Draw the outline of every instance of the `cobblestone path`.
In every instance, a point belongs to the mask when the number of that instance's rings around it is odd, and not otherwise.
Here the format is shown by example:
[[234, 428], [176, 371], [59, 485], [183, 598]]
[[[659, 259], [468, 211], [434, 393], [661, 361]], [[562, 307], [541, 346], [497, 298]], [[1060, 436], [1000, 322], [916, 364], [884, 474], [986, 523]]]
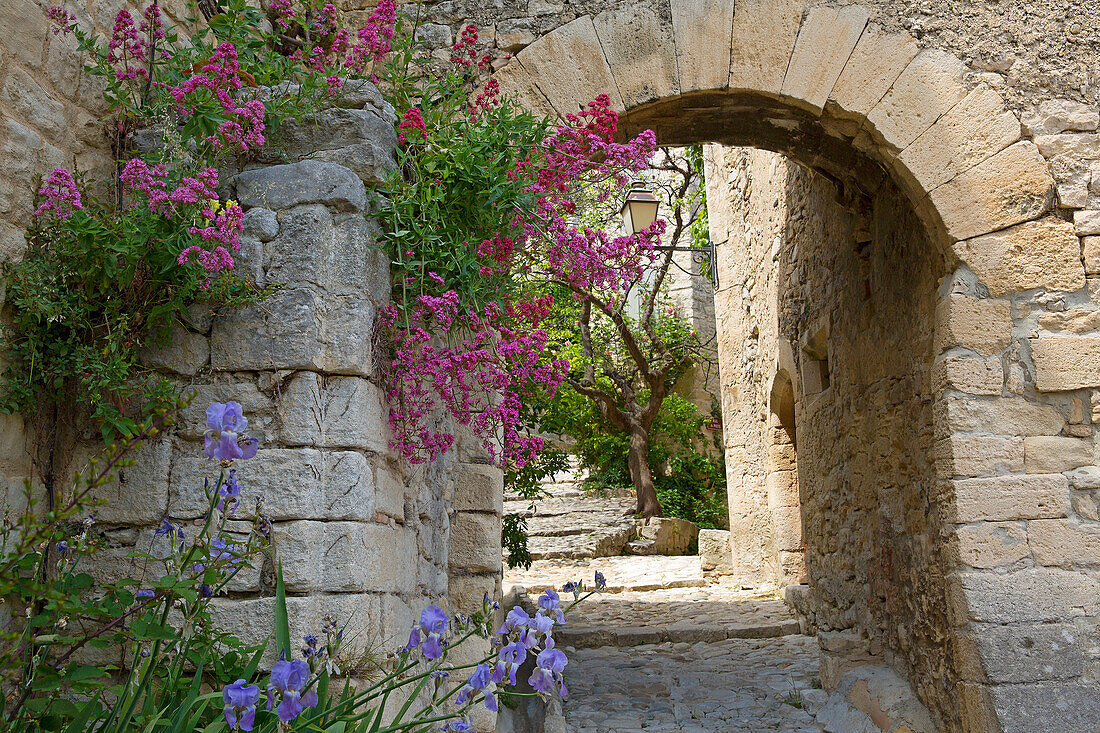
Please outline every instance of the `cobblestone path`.
[[570, 660], [565, 679], [571, 694], [564, 707], [566, 731], [601, 733], [640, 731], [785, 731], [822, 731], [805, 707], [825, 697], [815, 686], [817, 677], [817, 641], [798, 632], [798, 624], [786, 605], [772, 594], [748, 592], [702, 577], [697, 557], [647, 556], [537, 561], [528, 572], [510, 572], [505, 580], [536, 590], [577, 578], [590, 579], [596, 569], [607, 575], [609, 592], [590, 598], [572, 611], [568, 623], [557, 635]]
[[[816, 639], [799, 633], [799, 623], [789, 608], [776, 594], [741, 590], [723, 579], [703, 576], [699, 556], [649, 556], [619, 555], [634, 534], [632, 517], [623, 515], [634, 503], [629, 497], [599, 499], [584, 495], [575, 482], [560, 482], [550, 487], [553, 498], [539, 502], [537, 511], [529, 514], [530, 547], [535, 560], [530, 569], [505, 571], [505, 591], [516, 585], [529, 590], [532, 601], [546, 587], [560, 588], [568, 581], [583, 579], [589, 585], [596, 570], [607, 578], [607, 590], [577, 606], [555, 636], [570, 660], [564, 674], [570, 694], [564, 705], [564, 720], [547, 721], [546, 732], [627, 733], [638, 731], [682, 731], [727, 733], [812, 732], [827, 730], [812, 717], [828, 699], [818, 683], [818, 645]], [[527, 512], [526, 502], [508, 501], [504, 511]]]

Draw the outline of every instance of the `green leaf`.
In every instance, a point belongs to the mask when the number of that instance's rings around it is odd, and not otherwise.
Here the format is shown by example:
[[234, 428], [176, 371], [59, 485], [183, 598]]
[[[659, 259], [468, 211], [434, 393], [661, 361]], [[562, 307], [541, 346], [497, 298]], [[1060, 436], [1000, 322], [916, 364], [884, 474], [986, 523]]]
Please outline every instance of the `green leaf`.
[[277, 563], [276, 582], [275, 631], [275, 637], [277, 646], [276, 651], [279, 657], [285, 652], [287, 658], [291, 657], [291, 645], [289, 623], [286, 603], [285, 586], [281, 561]]

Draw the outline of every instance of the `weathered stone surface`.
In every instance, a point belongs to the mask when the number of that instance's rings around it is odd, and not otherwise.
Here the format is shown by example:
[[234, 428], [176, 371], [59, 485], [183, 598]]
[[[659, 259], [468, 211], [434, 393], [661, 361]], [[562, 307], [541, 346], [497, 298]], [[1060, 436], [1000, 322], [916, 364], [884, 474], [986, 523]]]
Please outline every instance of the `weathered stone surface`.
[[1080, 521], [1070, 519], [1034, 520], [1027, 525], [1028, 541], [1037, 564], [1047, 566], [1054, 566], [1070, 569], [1093, 567], [1100, 565], [1100, 526], [1094, 522]]
[[120, 469], [117, 474], [117, 478], [96, 489], [89, 495], [92, 500], [105, 500], [106, 504], [95, 508], [94, 513], [98, 521], [107, 524], [119, 524], [142, 525], [158, 524], [168, 508], [169, 481], [168, 477], [171, 454], [171, 442], [165, 437], [137, 449], [133, 455], [134, 464]]
[[498, 588], [499, 578], [493, 574], [485, 575], [460, 575], [451, 578], [448, 585], [448, 598], [452, 608], [455, 612], [469, 614], [481, 608], [486, 593], [491, 600], [499, 597]]
[[490, 514], [467, 512], [457, 512], [451, 522], [449, 565], [452, 571], [457, 570], [474, 573], [494, 573], [501, 571], [501, 522], [500, 517]]
[[949, 396], [937, 405], [937, 423], [946, 432], [979, 433], [1009, 435], [1057, 435], [1065, 424], [1065, 418], [1055, 409], [1047, 405], [1036, 404], [1019, 397], [998, 398], [989, 400]]
[[1046, 313], [1038, 318], [1037, 322], [1041, 329], [1051, 331], [1067, 331], [1080, 334], [1100, 329], [1100, 310], [1075, 309], [1066, 311]]
[[[275, 521], [302, 519], [321, 520], [373, 520], [375, 512], [375, 481], [370, 461], [360, 453], [343, 451], [325, 452], [308, 449], [261, 448], [255, 458], [237, 463], [236, 470], [241, 492], [241, 503], [233, 515], [244, 518], [253, 518], [256, 497], [264, 496], [264, 512]], [[170, 487], [169, 513], [173, 518], [188, 519], [202, 516], [208, 507], [203, 485], [207, 479], [213, 485], [219, 474], [217, 464], [207, 460], [199, 451], [177, 448], [170, 475], [166, 480]]]
[[454, 487], [453, 509], [460, 511], [476, 511], [502, 514], [504, 489], [502, 471], [494, 466], [482, 464], [458, 463], [452, 472]]
[[676, 50], [671, 28], [664, 24], [653, 10], [640, 4], [604, 11], [594, 18], [593, 24], [624, 104], [628, 108], [674, 95], [679, 92]]
[[535, 41], [537, 37], [531, 28], [531, 19], [517, 19], [497, 23], [495, 38], [498, 48], [511, 53], [516, 53]]
[[358, 296], [324, 297], [310, 290], [288, 288], [279, 291], [257, 306], [230, 311], [215, 318], [211, 336], [211, 365], [216, 370], [251, 370], [306, 369], [348, 374], [369, 374], [373, 368], [371, 339], [374, 329], [375, 306], [369, 298]]
[[719, 575], [729, 574], [733, 570], [730, 548], [730, 534], [729, 530], [699, 529], [698, 541], [700, 565], [702, 571]]
[[1026, 473], [1060, 473], [1093, 463], [1091, 441], [1074, 438], [1051, 436], [1033, 436], [1024, 439]]
[[655, 517], [644, 520], [638, 531], [640, 538], [652, 543], [650, 554], [665, 555], [681, 555], [688, 554], [696, 544], [699, 530], [697, 526], [691, 522], [671, 517]]
[[154, 340], [142, 353], [142, 361], [145, 365], [192, 377], [208, 364], [210, 355], [209, 341], [205, 336], [192, 332], [178, 323], [174, 323], [164, 342]]
[[670, 0], [670, 7], [680, 91], [685, 92], [726, 88], [729, 76], [729, 62], [730, 29], [734, 22], [734, 3], [730, 0]]
[[960, 563], [974, 568], [985, 569], [1014, 565], [1030, 555], [1027, 533], [1023, 522], [980, 522], [973, 524], [967, 524], [956, 527], [952, 542], [952, 546]]
[[1095, 105], [1082, 104], [1074, 101], [1053, 99], [1041, 102], [1037, 108], [1023, 114], [1022, 121], [1025, 133], [1032, 137], [1070, 131], [1095, 131], [1100, 124], [1100, 114]]
[[1022, 473], [1024, 469], [1025, 448], [1023, 438], [1011, 436], [968, 436], [954, 435], [936, 444], [935, 454], [937, 471], [942, 478], [991, 476], [1009, 473]]
[[834, 105], [846, 112], [857, 115], [866, 115], [882, 98], [920, 50], [916, 41], [908, 35], [885, 32], [876, 24], [869, 24], [860, 37], [829, 96], [830, 107]]
[[1069, 482], [1062, 474], [1041, 474], [1024, 476], [1012, 475], [983, 478], [958, 479], [952, 482], [955, 499], [953, 522], [996, 521], [1065, 517], [1069, 510]]
[[1011, 336], [1010, 304], [1006, 301], [993, 299], [978, 299], [962, 295], [950, 294], [939, 303], [936, 310], [936, 351], [943, 351], [956, 346], [972, 349], [982, 354], [989, 355], [1000, 352], [1008, 347]]
[[1000, 95], [988, 86], [980, 85], [942, 116], [899, 154], [898, 159], [916, 180], [922, 190], [929, 191], [1012, 144], [1020, 138], [1020, 124], [1013, 113], [1005, 109], [1004, 102]]
[[[7, 74], [0, 99], [22, 119], [33, 121], [37, 128], [56, 141], [61, 137], [66, 127], [66, 119], [64, 105], [52, 97], [31, 75], [16, 67]], [[39, 16], [35, 13], [36, 21]]]
[[230, 182], [235, 190], [235, 198], [244, 208], [259, 207], [271, 209], [286, 209], [303, 204], [320, 203], [341, 211], [362, 211], [366, 204], [366, 195], [363, 183], [354, 172], [340, 165], [314, 160], [304, 160], [291, 164], [270, 166], [240, 173]]
[[384, 183], [388, 172], [396, 167], [397, 136], [393, 122], [383, 118], [374, 108], [360, 109], [332, 108], [323, 111], [317, 119], [288, 120], [278, 128], [274, 143], [266, 148], [274, 157], [285, 156], [293, 159], [308, 158], [329, 162], [350, 169], [365, 183], [373, 185]]
[[1039, 150], [1045, 157], [1050, 158], [1065, 156], [1075, 159], [1100, 157], [1100, 134], [1092, 133], [1074, 133], [1070, 134], [1043, 135], [1035, 137], [1034, 141]]
[[1100, 235], [1100, 210], [1087, 210], [1074, 212], [1074, 225], [1078, 235], [1082, 236], [1091, 235]]
[[[807, 2], [803, 0], [745, 0], [737, 3], [727, 2], [707, 15], [700, 15], [699, 22], [713, 27], [709, 37], [687, 39], [691, 41], [703, 41], [697, 52], [702, 56], [709, 40], [715, 49], [720, 40], [719, 34], [730, 26], [722, 22], [732, 13], [732, 41], [728, 82], [728, 88], [749, 90], [778, 95], [781, 90]], [[694, 88], [715, 88], [710, 86], [692, 86], [685, 81], [684, 62], [681, 62], [681, 86], [684, 91]], [[677, 52], [683, 54], [683, 34], [677, 32]], [[722, 61], [720, 53], [716, 59], [707, 61], [707, 65]]]
[[[583, 16], [554, 30], [526, 48], [517, 56], [539, 89], [559, 114], [575, 113], [579, 107], [587, 104], [601, 94], [610, 96], [612, 109], [623, 110], [623, 102], [601, 47], [590, 16]], [[578, 69], [585, 69], [584, 75], [576, 73]]]
[[937, 360], [933, 365], [932, 378], [936, 389], [949, 388], [970, 394], [983, 395], [999, 395], [1003, 392], [1004, 372], [1000, 357], [976, 358], [961, 356], [948, 356]]
[[1036, 386], [1040, 391], [1053, 392], [1100, 386], [1100, 338], [1081, 336], [1062, 336], [1034, 339], [1030, 339], [1031, 353], [1035, 364]]
[[523, 66], [521, 61], [517, 58], [497, 71], [494, 75], [498, 82], [501, 95], [512, 99], [523, 108], [535, 114], [552, 119], [558, 116], [558, 113], [535, 84], [530, 74]]
[[1082, 244], [1084, 264], [1086, 275], [1095, 275], [1100, 274], [1100, 235], [1089, 235], [1082, 238]]
[[415, 587], [415, 577], [408, 569], [415, 567], [416, 551], [415, 539], [412, 533], [373, 522], [317, 522], [295, 521], [275, 525], [273, 541], [283, 562], [284, 579], [289, 592], [323, 591], [328, 592], [360, 592], [364, 591], [411, 592]]
[[1085, 286], [1085, 275], [1081, 261], [1081, 247], [1072, 225], [1056, 217], [1047, 217], [1036, 221], [1030, 221], [990, 234], [973, 238], [956, 244], [955, 248], [960, 258], [971, 267], [994, 296], [1041, 287], [1050, 290], [1073, 291]]
[[[1096, 685], [1079, 683], [1039, 684], [1030, 683], [1014, 685], [998, 685], [991, 688], [990, 693], [998, 711], [1004, 733], [1054, 733], [1078, 729], [1084, 721], [1100, 720], [1100, 697], [1096, 693]], [[1037, 721], [1036, 711], [1042, 711], [1041, 721]]]
[[322, 447], [363, 449], [383, 453], [387, 451], [388, 431], [386, 426], [384, 401], [381, 389], [368, 380], [355, 377], [326, 377], [313, 372], [303, 372], [296, 375], [286, 386], [280, 407], [281, 437], [287, 444]]
[[929, 198], [946, 225], [948, 235], [957, 240], [975, 237], [1039, 217], [1054, 205], [1054, 183], [1045, 161], [1031, 142], [1022, 141], [1007, 148], [931, 191]]
[[821, 110], [863, 31], [870, 14], [862, 7], [853, 5], [838, 8], [820, 7], [813, 8], [808, 12], [799, 32], [781, 89], [783, 95], [798, 100], [813, 109]]
[[1079, 676], [1083, 669], [1083, 658], [1080, 635], [1072, 624], [1050, 624], [1042, 625], [1007, 626], [977, 625], [974, 634], [984, 670], [990, 682], [1003, 683], [1033, 682], [1037, 679], [1063, 679]]
[[1049, 568], [1034, 568], [1009, 573], [969, 572], [958, 573], [968, 606], [968, 617], [974, 621], [1006, 624], [1026, 622], [1058, 622], [1082, 615], [1096, 615], [1100, 610], [1100, 579], [1082, 573]]
[[47, 35], [47, 23], [40, 7], [31, 0], [0, 0], [0, 38], [4, 38], [4, 47], [9, 50], [23, 63], [33, 67], [41, 63]]
[[934, 49], [925, 49], [916, 56], [901, 73], [882, 98], [867, 115], [867, 120], [877, 136], [889, 147], [896, 150], [903, 150], [967, 94], [963, 79], [966, 67], [954, 56]]

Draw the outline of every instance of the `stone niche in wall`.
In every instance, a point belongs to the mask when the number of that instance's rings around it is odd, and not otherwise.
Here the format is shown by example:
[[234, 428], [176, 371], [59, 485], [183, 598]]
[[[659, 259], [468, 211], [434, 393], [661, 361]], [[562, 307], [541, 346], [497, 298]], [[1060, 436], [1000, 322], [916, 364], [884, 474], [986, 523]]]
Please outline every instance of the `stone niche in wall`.
[[[403, 645], [421, 607], [450, 600], [457, 610], [480, 605], [483, 593], [499, 591], [502, 474], [460, 439], [458, 449], [432, 463], [411, 468], [390, 450], [376, 316], [390, 300], [389, 260], [380, 243], [380, 229], [371, 216], [375, 187], [395, 165], [396, 116], [374, 88], [368, 85], [343, 98], [344, 107], [327, 110], [317, 120], [283, 126], [260, 162], [225, 179], [223, 197], [237, 200], [246, 211], [239, 263], [259, 285], [278, 284], [279, 290], [255, 307], [223, 310], [195, 304], [166, 347], [146, 354], [145, 361], [194, 398], [171, 433], [142, 449], [137, 463], [100, 494], [106, 500], [97, 526], [110, 539], [98, 571], [101, 578], [133, 571], [125, 555], [148, 545], [163, 516], [190, 527], [201, 523], [206, 507], [204, 479], [216, 480], [218, 468], [202, 456], [205, 408], [212, 402], [239, 401], [261, 448], [255, 458], [236, 465], [243, 498], [229, 527], [246, 533], [259, 495], [273, 523], [272, 555], [283, 563], [293, 636], [316, 630], [327, 613], [348, 622], [354, 646], [387, 650]], [[263, 567], [240, 574], [214, 603], [224, 627], [238, 631], [245, 642], [261, 642], [273, 629], [274, 563], [270, 557]], [[68, 476], [94, 448], [91, 443], [70, 453]]]

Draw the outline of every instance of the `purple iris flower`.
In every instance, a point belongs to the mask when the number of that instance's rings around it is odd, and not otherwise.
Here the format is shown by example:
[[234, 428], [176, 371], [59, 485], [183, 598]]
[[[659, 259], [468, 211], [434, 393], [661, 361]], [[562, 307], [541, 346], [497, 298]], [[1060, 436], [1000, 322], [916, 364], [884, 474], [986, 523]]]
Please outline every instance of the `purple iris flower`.
[[597, 570], [594, 576], [595, 585], [597, 590], [601, 590], [605, 589], [607, 584], [605, 576], [601, 572]]
[[447, 616], [438, 606], [432, 605], [423, 609], [419, 623], [411, 632], [408, 644], [404, 650], [409, 651], [422, 645], [422, 651], [426, 659], [433, 660], [442, 657], [444, 643], [443, 636], [447, 630], [449, 622]]
[[270, 683], [268, 687], [268, 710], [274, 705], [274, 691], [278, 692], [281, 698], [276, 711], [281, 722], [288, 723], [298, 717], [305, 708], [315, 707], [319, 702], [315, 690], [302, 691], [309, 679], [310, 671], [309, 664], [302, 660], [288, 660], [282, 659], [273, 665], [270, 676]]
[[442, 730], [449, 733], [475, 733], [475, 730], [466, 720], [460, 719], [447, 723]]
[[223, 688], [224, 715], [227, 724], [234, 730], [253, 731], [256, 706], [259, 700], [260, 691], [257, 685], [246, 685], [244, 679], [238, 679], [237, 681]]
[[561, 608], [560, 599], [558, 593], [552, 589], [548, 589], [538, 598], [538, 606], [545, 610], [548, 614], [552, 614], [556, 620], [558, 624], [565, 624], [564, 614]]
[[575, 581], [570, 581], [565, 584], [562, 588], [562, 592], [569, 593], [575, 592], [578, 588], [578, 583]]
[[517, 685], [516, 674], [519, 667], [523, 664], [527, 657], [527, 650], [525, 646], [517, 641], [502, 647], [498, 655], [498, 661], [491, 680], [499, 685], [504, 679], [509, 679], [509, 684], [513, 686]]
[[491, 671], [487, 664], [482, 663], [478, 665], [458, 693], [456, 697], [456, 704], [463, 705], [469, 701], [475, 692], [484, 690], [491, 681]]
[[243, 435], [248, 423], [243, 414], [241, 404], [232, 401], [227, 403], [213, 403], [206, 410], [207, 426], [204, 443], [204, 454], [207, 458], [228, 461], [239, 459], [248, 459], [254, 457], [258, 448], [258, 440]]
[[506, 616], [505, 621], [496, 633], [501, 634], [506, 634], [517, 628], [525, 628], [530, 623], [531, 619], [524, 609], [517, 605], [510, 610]]
[[155, 597], [155, 592], [152, 590], [146, 589], [144, 590], [139, 590], [135, 595], [136, 598], [141, 599], [146, 599]]
[[543, 693], [553, 693], [557, 684], [561, 684], [560, 693], [563, 698], [568, 694], [564, 684], [563, 671], [567, 663], [567, 659], [564, 653], [554, 648], [552, 640], [548, 640], [546, 648], [536, 656], [536, 666], [529, 679], [529, 683], [537, 691]]
[[224, 512], [228, 499], [231, 504], [229, 507], [230, 514], [240, 505], [240, 500], [241, 490], [236, 477], [236, 468], [230, 468], [228, 474], [228, 478], [226, 482], [219, 486], [218, 490], [220, 497], [217, 506], [218, 512]]
[[240, 558], [237, 555], [237, 548], [231, 543], [226, 542], [222, 537], [214, 537], [211, 542], [210, 560], [214, 562], [221, 560], [226, 560], [230, 566], [234, 566], [240, 562]]
[[483, 607], [489, 610], [498, 610], [500, 607], [499, 603], [489, 597], [487, 592], [485, 591], [483, 601]]
[[163, 517], [161, 526], [154, 531], [155, 536], [170, 536], [175, 535], [181, 540], [185, 538], [184, 532], [181, 526], [171, 521], [167, 517]]
[[546, 616], [541, 609], [530, 621], [529, 626], [532, 630], [544, 635], [549, 635], [555, 622], [551, 617]]

